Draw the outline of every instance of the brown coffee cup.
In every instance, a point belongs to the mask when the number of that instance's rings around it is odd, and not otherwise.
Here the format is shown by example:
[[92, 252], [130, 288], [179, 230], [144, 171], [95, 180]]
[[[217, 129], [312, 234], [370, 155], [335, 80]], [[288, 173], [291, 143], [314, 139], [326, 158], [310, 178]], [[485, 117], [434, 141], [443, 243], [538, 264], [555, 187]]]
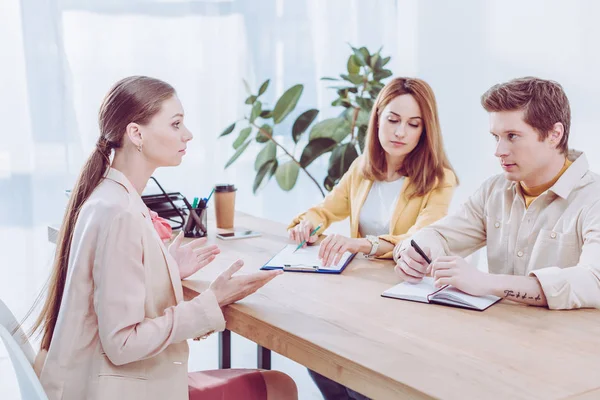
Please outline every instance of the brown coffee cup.
[[235, 204], [235, 197], [237, 189], [233, 184], [217, 184], [215, 187], [215, 208], [217, 229], [232, 229], [234, 226]]

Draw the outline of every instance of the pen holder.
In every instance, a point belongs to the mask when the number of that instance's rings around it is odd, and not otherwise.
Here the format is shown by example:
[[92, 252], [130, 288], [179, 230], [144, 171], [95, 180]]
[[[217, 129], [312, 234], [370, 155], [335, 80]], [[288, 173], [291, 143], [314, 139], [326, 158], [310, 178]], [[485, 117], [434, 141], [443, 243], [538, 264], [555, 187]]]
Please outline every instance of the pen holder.
[[207, 207], [199, 207], [197, 208], [192, 208], [189, 213], [185, 224], [184, 225], [184, 236], [191, 238], [199, 238], [207, 236]]

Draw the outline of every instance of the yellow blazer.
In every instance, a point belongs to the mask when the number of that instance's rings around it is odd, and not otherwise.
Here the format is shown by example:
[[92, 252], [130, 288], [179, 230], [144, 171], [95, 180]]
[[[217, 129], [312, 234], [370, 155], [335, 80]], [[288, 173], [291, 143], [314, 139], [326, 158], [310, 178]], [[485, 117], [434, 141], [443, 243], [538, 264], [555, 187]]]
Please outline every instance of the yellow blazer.
[[[444, 181], [424, 196], [407, 198], [408, 189], [411, 184], [410, 178], [405, 178], [401, 193], [395, 206], [390, 223], [390, 229], [388, 234], [379, 236], [379, 239], [396, 244], [411, 236], [420, 229], [440, 219], [446, 215], [457, 181], [455, 174], [450, 169], [445, 169]], [[331, 223], [350, 217], [351, 237], [355, 238], [362, 237], [359, 231], [359, 220], [360, 212], [374, 181], [364, 178], [361, 171], [363, 157], [361, 156], [354, 161], [350, 168], [331, 192], [327, 195], [322, 203], [297, 216], [289, 226], [288, 229], [295, 226], [305, 219], [310, 221], [315, 228], [318, 224], [324, 224], [318, 233], [323, 232]], [[378, 258], [392, 258], [393, 252], [391, 251]]]

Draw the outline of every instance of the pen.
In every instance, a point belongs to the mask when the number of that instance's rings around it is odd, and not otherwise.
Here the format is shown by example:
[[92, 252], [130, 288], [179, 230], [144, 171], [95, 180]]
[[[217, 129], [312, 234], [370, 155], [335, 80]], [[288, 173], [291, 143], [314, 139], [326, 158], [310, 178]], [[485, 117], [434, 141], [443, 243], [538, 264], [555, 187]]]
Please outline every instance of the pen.
[[411, 240], [411, 246], [421, 255], [428, 264], [431, 264], [432, 261], [429, 258], [424, 252], [418, 245], [414, 240]]
[[199, 199], [198, 197], [195, 197], [193, 201], [192, 209], [193, 207], [193, 209], [197, 208], [198, 203]]
[[[322, 226], [322, 224], [319, 224], [316, 228], [315, 227], [311, 233], [310, 233], [309, 237], [314, 235]], [[306, 242], [307, 241], [302, 241], [297, 247], [294, 251], [294, 252], [303, 247]]]
[[[428, 264], [431, 264], [432, 261], [431, 260], [418, 245], [414, 240], [411, 240], [411, 246], [421, 255]], [[440, 288], [439, 289], [436, 293], [451, 285], [445, 285]]]
[[204, 202], [208, 203], [208, 202], [212, 196], [215, 191], [214, 187], [211, 192], [208, 197], [209, 198], [204, 199], [207, 200]]

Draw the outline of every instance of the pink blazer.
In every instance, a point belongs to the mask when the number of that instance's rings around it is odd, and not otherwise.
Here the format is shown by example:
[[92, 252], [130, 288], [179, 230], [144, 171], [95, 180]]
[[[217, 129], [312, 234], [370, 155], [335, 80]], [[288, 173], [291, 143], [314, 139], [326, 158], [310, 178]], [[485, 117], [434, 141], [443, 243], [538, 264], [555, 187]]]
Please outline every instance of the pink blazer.
[[61, 307], [53, 337], [41, 374], [41, 381], [50, 400], [111, 399], [188, 399], [188, 347], [186, 339], [203, 336], [225, 328], [224, 316], [212, 291], [208, 291], [189, 301], [183, 301], [182, 287], [177, 264], [164, 246], [152, 224], [148, 210], [138, 193], [122, 173], [112, 168], [82, 208], [76, 223], [70, 253], [68, 275]]

